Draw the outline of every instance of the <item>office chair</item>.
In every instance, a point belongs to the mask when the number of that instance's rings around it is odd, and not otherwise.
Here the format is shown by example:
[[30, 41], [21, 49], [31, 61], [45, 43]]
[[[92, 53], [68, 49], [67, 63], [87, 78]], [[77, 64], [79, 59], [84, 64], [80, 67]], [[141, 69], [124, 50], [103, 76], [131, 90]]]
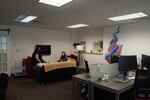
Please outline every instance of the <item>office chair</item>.
[[[87, 99], [88, 97], [88, 85], [85, 83], [83, 83], [81, 87], [81, 95]], [[84, 63], [86, 68], [85, 71], [82, 72], [86, 73], [89, 73], [90, 71], [88, 61], [84, 59]], [[88, 78], [90, 76], [87, 74]]]
[[135, 80], [134, 86], [135, 94], [135, 100], [150, 100], [150, 71], [148, 70], [137, 70]]
[[144, 69], [144, 67], [148, 69], [149, 71], [150, 69], [150, 56], [142, 54], [141, 65], [142, 65], [142, 69]]
[[8, 75], [4, 73], [1, 73], [0, 76], [0, 89], [4, 90], [6, 92], [7, 91], [8, 79]]
[[0, 76], [0, 100], [6, 100], [6, 94], [8, 82], [8, 75], [4, 73], [1, 73]]
[[84, 59], [85, 66], [86, 68], [86, 72], [89, 73], [90, 71], [88, 61]]

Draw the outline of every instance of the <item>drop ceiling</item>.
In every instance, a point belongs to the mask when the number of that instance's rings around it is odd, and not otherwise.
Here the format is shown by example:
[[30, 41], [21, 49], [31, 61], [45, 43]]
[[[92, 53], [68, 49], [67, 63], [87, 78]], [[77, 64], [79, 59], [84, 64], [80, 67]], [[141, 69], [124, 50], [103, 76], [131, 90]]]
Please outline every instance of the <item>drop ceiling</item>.
[[[86, 28], [94, 28], [104, 26], [120, 24], [141, 21], [139, 20], [132, 20], [116, 22], [111, 21], [106, 18], [110, 17], [122, 15], [133, 13], [142, 12], [146, 14], [150, 15], [150, 0], [75, 0], [61, 7], [57, 7], [40, 3], [36, 2], [39, 0], [0, 0], [0, 24], [10, 25], [21, 26], [33, 27], [42, 28], [54, 29], [63, 30], [67, 30], [66, 26], [82, 23], [87, 24], [90, 26]], [[30, 15], [37, 16], [39, 17], [35, 20], [29, 23], [25, 23], [15, 22], [14, 19], [20, 15]], [[149, 20], [149, 18], [144, 18], [145, 20]]]

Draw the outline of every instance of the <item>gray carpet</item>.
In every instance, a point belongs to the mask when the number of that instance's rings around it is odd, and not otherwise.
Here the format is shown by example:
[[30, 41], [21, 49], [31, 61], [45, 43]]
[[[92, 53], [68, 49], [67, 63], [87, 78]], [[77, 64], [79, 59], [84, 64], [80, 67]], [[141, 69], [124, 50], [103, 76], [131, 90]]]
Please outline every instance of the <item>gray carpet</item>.
[[8, 84], [7, 93], [7, 100], [72, 100], [72, 83], [71, 79], [69, 80], [63, 80], [55, 82], [52, 82], [47, 84], [43, 86], [42, 86], [39, 84], [33, 79], [21, 78], [17, 78], [19, 79], [10, 79]]

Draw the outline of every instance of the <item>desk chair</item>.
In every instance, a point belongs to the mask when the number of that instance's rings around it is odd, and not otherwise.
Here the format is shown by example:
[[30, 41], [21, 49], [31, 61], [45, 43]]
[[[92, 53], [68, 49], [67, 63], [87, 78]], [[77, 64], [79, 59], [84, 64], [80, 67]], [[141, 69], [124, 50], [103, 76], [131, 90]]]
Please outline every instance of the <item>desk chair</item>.
[[8, 75], [4, 73], [1, 73], [0, 76], [0, 100], [6, 100], [6, 95], [8, 82]]
[[144, 67], [148, 69], [149, 71], [150, 69], [150, 56], [142, 54], [141, 65], [143, 66], [141, 66], [143, 70], [144, 68]]
[[7, 91], [8, 79], [8, 75], [4, 73], [1, 73], [0, 76], [0, 89], [4, 90], [6, 92]]
[[135, 92], [135, 100], [150, 100], [150, 71], [148, 70], [137, 70], [135, 80], [134, 86]]
[[[81, 91], [80, 91], [82, 96], [87, 99], [88, 97], [89, 99], [88, 92], [88, 85], [84, 83], [84, 84], [81, 85]], [[82, 69], [82, 73], [89, 73], [90, 71], [88, 61], [84, 59], [84, 61], [85, 67], [83, 71]], [[87, 77], [89, 77], [89, 74], [87, 74]]]
[[86, 72], [89, 73], [90, 71], [88, 61], [84, 59], [85, 66], [86, 68]]
[[77, 73], [80, 74], [85, 73], [89, 73], [90, 71], [88, 61], [84, 59], [84, 62], [85, 68], [82, 68], [78, 66], [77, 69]]

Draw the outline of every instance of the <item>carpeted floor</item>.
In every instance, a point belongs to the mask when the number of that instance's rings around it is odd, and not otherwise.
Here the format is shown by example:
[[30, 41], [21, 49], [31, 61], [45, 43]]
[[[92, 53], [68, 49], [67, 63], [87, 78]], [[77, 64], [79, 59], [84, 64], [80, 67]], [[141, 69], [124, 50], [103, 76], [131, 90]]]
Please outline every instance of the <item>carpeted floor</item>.
[[69, 80], [63, 80], [55, 82], [52, 82], [47, 84], [43, 86], [39, 84], [33, 79], [21, 78], [17, 78], [19, 79], [10, 79], [8, 84], [7, 93], [7, 100], [72, 100], [72, 83], [71, 79]]

